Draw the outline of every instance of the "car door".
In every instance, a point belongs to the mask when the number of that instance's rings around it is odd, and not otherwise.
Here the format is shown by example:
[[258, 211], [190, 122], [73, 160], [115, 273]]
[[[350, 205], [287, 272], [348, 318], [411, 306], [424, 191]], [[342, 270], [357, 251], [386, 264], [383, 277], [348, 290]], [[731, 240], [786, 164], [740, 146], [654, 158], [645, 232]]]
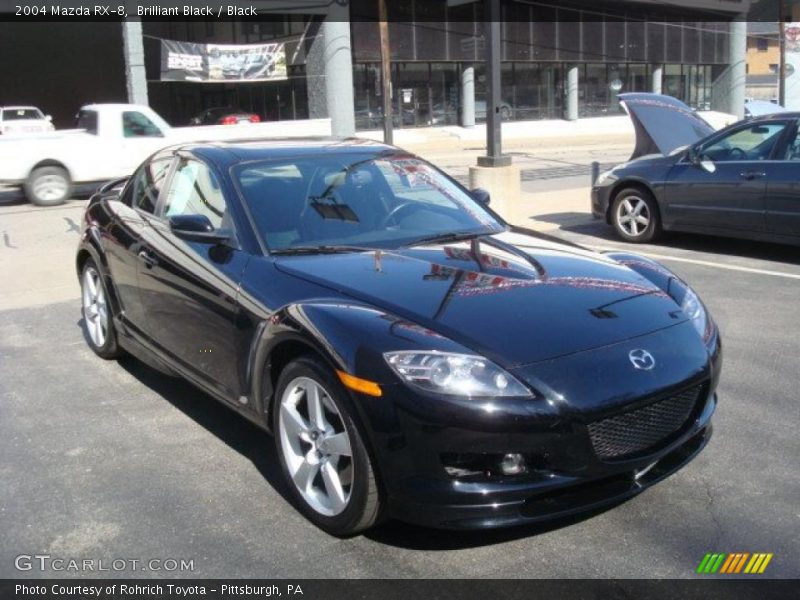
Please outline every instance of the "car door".
[[150, 227], [149, 222], [155, 213], [160, 193], [165, 182], [173, 160], [171, 153], [155, 157], [141, 166], [133, 175], [118, 199], [109, 200], [109, 219], [104, 238], [104, 253], [119, 304], [120, 316], [128, 327], [141, 331], [144, 319], [138, 288], [138, 255], [140, 251], [145, 229]]
[[767, 183], [766, 216], [767, 229], [769, 233], [792, 236], [800, 236], [800, 132], [796, 121], [788, 132], [787, 142], [781, 150], [774, 169]]
[[[139, 256], [139, 287], [142, 306], [146, 314], [146, 334], [155, 348], [189, 375], [213, 388], [220, 396], [233, 402], [243, 395], [240, 372], [248, 344], [239, 321], [241, 315], [236, 300], [240, 277], [250, 256], [238, 248], [236, 227], [218, 175], [205, 163], [190, 157], [180, 156], [161, 197], [159, 210], [145, 234]], [[174, 234], [169, 225], [169, 218], [178, 215], [206, 215], [216, 229], [230, 230], [230, 242], [224, 245], [184, 240]]]
[[787, 121], [771, 121], [766, 123], [747, 123], [731, 129], [686, 153], [671, 169], [664, 187], [664, 221], [675, 228], [741, 230], [760, 232], [766, 230], [765, 209], [767, 182], [779, 166], [773, 158], [788, 125]]

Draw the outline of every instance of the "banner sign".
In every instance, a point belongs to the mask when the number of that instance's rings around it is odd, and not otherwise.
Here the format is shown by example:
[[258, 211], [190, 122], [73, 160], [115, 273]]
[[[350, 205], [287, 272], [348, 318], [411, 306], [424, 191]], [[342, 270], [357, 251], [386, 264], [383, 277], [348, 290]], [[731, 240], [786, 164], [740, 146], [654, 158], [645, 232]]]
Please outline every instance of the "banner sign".
[[211, 83], [215, 82], [260, 81], [282, 80], [287, 78], [285, 47], [283, 43], [273, 43], [237, 45], [203, 44], [165, 40], [161, 40], [161, 68], [160, 79], [164, 81], [187, 81]]
[[784, 23], [785, 47], [785, 61], [786, 65], [785, 76], [785, 108], [792, 110], [800, 110], [800, 22]]

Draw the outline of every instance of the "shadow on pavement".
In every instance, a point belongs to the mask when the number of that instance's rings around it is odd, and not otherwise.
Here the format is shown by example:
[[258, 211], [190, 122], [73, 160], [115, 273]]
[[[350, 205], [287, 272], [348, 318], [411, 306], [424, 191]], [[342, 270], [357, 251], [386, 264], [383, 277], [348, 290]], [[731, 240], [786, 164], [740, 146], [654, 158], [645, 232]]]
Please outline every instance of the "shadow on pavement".
[[[135, 378], [233, 449], [252, 462], [260, 473], [288, 504], [294, 507], [294, 501], [287, 488], [279, 464], [272, 437], [264, 431], [218, 401], [180, 378], [163, 374], [132, 357], [126, 356], [118, 360], [119, 365]], [[79, 325], [84, 330], [81, 319]]]

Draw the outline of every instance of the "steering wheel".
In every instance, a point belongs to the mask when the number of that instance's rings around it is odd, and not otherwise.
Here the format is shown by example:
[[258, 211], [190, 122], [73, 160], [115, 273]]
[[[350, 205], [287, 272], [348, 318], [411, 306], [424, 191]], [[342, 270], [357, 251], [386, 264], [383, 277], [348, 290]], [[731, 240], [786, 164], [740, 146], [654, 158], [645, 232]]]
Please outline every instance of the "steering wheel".
[[742, 148], [734, 147], [729, 150], [729, 158], [736, 160], [746, 160], [749, 158], [746, 152]]
[[390, 211], [382, 220], [380, 224], [381, 228], [387, 227], [392, 220], [397, 224], [397, 216], [402, 212], [411, 210], [412, 211], [421, 209], [418, 202], [411, 201], [401, 202], [401, 203]]

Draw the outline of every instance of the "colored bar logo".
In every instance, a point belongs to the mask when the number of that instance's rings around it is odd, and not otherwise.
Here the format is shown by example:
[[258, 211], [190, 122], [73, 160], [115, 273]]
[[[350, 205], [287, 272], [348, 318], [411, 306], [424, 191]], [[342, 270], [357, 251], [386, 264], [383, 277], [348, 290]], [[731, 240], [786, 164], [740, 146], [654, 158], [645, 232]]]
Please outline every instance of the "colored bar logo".
[[762, 574], [773, 557], [773, 553], [743, 553], [707, 553], [697, 568], [696, 572], [700, 574], [737, 574], [741, 573], [748, 574]]

